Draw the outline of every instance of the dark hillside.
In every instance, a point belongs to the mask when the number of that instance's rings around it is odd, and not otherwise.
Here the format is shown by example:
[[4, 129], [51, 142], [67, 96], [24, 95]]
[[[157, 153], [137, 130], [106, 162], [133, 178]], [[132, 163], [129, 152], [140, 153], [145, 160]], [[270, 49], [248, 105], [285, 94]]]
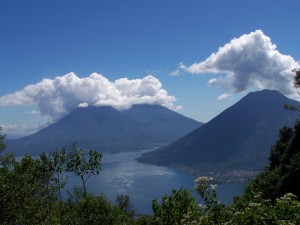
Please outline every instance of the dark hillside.
[[207, 123], [183, 137], [168, 145], [147, 154], [138, 160], [142, 162], [164, 165], [168, 165], [177, 166], [185, 168], [204, 168], [225, 169], [258, 170], [262, 169], [266, 164], [271, 146], [277, 138], [279, 128], [285, 125], [292, 125], [299, 114], [285, 109], [282, 107], [286, 103], [296, 105], [300, 104], [293, 100], [287, 98], [277, 91], [264, 90], [250, 93], [238, 102], [224, 111], [216, 117]]
[[85, 148], [92, 149], [96, 149], [103, 152], [112, 152], [129, 151], [156, 147], [163, 144], [171, 142], [193, 130], [199, 127], [201, 123], [183, 116], [164, 107], [152, 105], [139, 105], [123, 111], [118, 111], [111, 107], [97, 107], [77, 108], [69, 114], [55, 123], [46, 128], [41, 130], [34, 134], [18, 139], [9, 141], [7, 149], [14, 152], [18, 155], [28, 154], [33, 155], [37, 155], [44, 151], [48, 152], [66, 145], [76, 142]]

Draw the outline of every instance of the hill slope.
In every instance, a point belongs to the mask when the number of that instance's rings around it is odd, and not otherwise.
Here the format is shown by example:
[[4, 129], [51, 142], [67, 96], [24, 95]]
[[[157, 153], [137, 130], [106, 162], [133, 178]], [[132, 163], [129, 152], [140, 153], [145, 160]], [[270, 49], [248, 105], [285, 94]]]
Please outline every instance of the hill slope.
[[181, 167], [191, 171], [208, 170], [261, 170], [266, 164], [270, 150], [270, 146], [274, 143], [278, 135], [278, 129], [285, 125], [292, 126], [299, 114], [282, 108], [285, 103], [299, 105], [299, 102], [287, 98], [277, 91], [264, 90], [250, 93], [235, 104], [227, 109], [210, 121], [202, 126], [183, 137], [168, 145], [158, 149], [145, 155], [138, 160], [141, 162]]
[[60, 148], [63, 146], [68, 145], [77, 141], [79, 145], [85, 148], [94, 149], [104, 152], [111, 152], [128, 151], [156, 147], [163, 144], [171, 142], [193, 130], [199, 127], [201, 123], [181, 115], [162, 106], [150, 105], [137, 105], [125, 111], [118, 111], [111, 107], [98, 107], [78, 108], [60, 120], [46, 128], [41, 130], [36, 133], [16, 140], [12, 140], [8, 142], [7, 149], [14, 152], [18, 155], [28, 154], [33, 155], [37, 155], [43, 152], [51, 151], [57, 147]]

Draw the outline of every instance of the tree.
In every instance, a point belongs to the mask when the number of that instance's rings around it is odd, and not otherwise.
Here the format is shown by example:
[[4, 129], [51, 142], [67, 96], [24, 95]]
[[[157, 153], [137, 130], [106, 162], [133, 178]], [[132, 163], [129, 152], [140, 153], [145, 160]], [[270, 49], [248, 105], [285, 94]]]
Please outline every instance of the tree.
[[84, 193], [84, 197], [86, 198], [87, 190], [86, 183], [90, 176], [99, 174], [101, 169], [101, 162], [102, 154], [94, 150], [89, 150], [88, 153], [83, 149], [76, 144], [73, 144], [70, 149], [68, 156], [67, 168], [69, 172], [71, 172], [75, 173], [75, 175], [79, 176], [82, 182], [83, 189]]
[[295, 72], [294, 81], [294, 86], [295, 88], [299, 88], [300, 86], [300, 68], [297, 68], [292, 71]]
[[6, 146], [5, 143], [5, 135], [3, 135], [1, 134], [2, 128], [0, 125], [0, 153], [4, 150]]
[[25, 156], [20, 160], [16, 160], [15, 157], [10, 159], [10, 164], [2, 164], [0, 171], [0, 206], [1, 210], [0, 219], [0, 224], [16, 224], [20, 223], [25, 224], [43, 224], [47, 215], [47, 208], [44, 194], [46, 189], [43, 178], [40, 173], [39, 168], [40, 170], [38, 159], [29, 156]]
[[219, 204], [217, 199], [216, 190], [216, 184], [213, 184], [213, 178], [204, 176], [200, 177], [195, 180], [195, 190], [200, 196], [203, 200], [205, 204], [205, 207], [206, 211], [210, 211], [213, 209]]
[[294, 132], [292, 128], [284, 127], [279, 130], [279, 135], [278, 139], [276, 143], [271, 149], [271, 153], [269, 159], [269, 163], [270, 169], [272, 169], [278, 166], [282, 162], [285, 155], [288, 150], [289, 144], [294, 134]]
[[126, 212], [129, 216], [133, 216], [134, 214], [134, 210], [132, 208], [129, 196], [128, 195], [120, 194], [122, 195], [117, 195], [116, 200], [116, 204], [122, 211]]
[[101, 162], [102, 154], [94, 150], [89, 150], [88, 152], [83, 149], [80, 147], [75, 143], [71, 147], [68, 154], [67, 171], [75, 173], [75, 175], [80, 177], [82, 184], [83, 189], [83, 193], [85, 200], [86, 209], [88, 218], [88, 223], [89, 221], [89, 212], [88, 205], [87, 190], [86, 183], [90, 177], [90, 176], [99, 174], [101, 169]]
[[[292, 71], [295, 73], [294, 78], [293, 84], [296, 89], [300, 88], [300, 68], [297, 68]], [[295, 111], [300, 112], [300, 110], [299, 106], [285, 104], [284, 107], [284, 108]], [[298, 94], [300, 94], [299, 91]]]
[[[39, 160], [39, 169], [41, 178], [43, 182], [46, 186], [45, 195], [47, 199], [48, 207], [48, 213], [49, 223], [52, 223], [52, 203], [56, 201], [57, 197], [58, 186], [60, 189], [61, 187], [62, 186], [58, 185], [57, 184], [57, 180], [55, 176], [55, 172], [53, 164], [54, 164], [49, 155], [45, 153], [44, 153], [40, 155]], [[59, 203], [60, 209], [60, 219], [62, 223], [62, 221], [61, 198], [60, 199], [60, 205]]]
[[49, 157], [46, 155], [42, 156], [43, 162], [44, 162], [45, 170], [53, 174], [53, 178], [52, 181], [54, 181], [55, 187], [56, 192], [57, 190], [59, 201], [60, 221], [61, 225], [63, 223], [63, 219], [62, 200], [62, 190], [66, 184], [66, 180], [64, 179], [63, 175], [66, 171], [67, 166], [67, 162], [66, 147], [64, 147], [60, 150], [56, 149], [51, 153]]
[[219, 224], [221, 223], [220, 219], [222, 219], [222, 214], [224, 214], [224, 210], [225, 206], [219, 202], [217, 198], [216, 189], [217, 185], [213, 183], [213, 178], [204, 176], [200, 176], [202, 177], [198, 177], [195, 181], [195, 190], [200, 196], [204, 202], [204, 212], [209, 215], [210, 215], [210, 220], [215, 224]]

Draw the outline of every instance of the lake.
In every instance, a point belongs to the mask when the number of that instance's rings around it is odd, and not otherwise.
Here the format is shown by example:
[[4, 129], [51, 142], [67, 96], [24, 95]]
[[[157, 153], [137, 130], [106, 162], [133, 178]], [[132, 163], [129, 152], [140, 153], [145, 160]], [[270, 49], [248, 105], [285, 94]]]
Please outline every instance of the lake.
[[[99, 175], [90, 177], [87, 183], [88, 191], [97, 194], [103, 193], [108, 199], [114, 202], [118, 194], [126, 194], [130, 196], [130, 200], [133, 207], [137, 213], [152, 215], [152, 199], [160, 199], [165, 194], [169, 194], [173, 188], [185, 188], [193, 192], [196, 197], [193, 186], [194, 188], [194, 183], [195, 177], [179, 169], [139, 163], [135, 159], [139, 157], [142, 154], [150, 150], [145, 151], [120, 153], [114, 154], [104, 154], [102, 161], [102, 170]], [[217, 188], [217, 193], [220, 201], [225, 204], [230, 204], [235, 196], [243, 194], [244, 184], [240, 183], [228, 184], [219, 184]], [[81, 185], [79, 178], [75, 178], [69, 176], [69, 180], [65, 188], [69, 189], [74, 185]]]

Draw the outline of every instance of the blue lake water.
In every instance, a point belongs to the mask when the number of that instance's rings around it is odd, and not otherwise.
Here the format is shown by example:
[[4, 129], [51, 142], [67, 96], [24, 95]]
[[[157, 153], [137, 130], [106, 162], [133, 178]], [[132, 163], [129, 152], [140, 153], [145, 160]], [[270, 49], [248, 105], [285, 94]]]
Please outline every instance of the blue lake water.
[[[90, 177], [87, 184], [88, 191], [97, 194], [103, 193], [106, 197], [108, 199], [114, 202], [118, 194], [126, 194], [130, 196], [130, 200], [133, 207], [139, 214], [152, 214], [152, 199], [161, 199], [162, 195], [171, 193], [172, 189], [186, 188], [194, 193], [194, 183], [195, 177], [183, 171], [178, 169], [139, 163], [135, 159], [137, 158], [147, 151], [141, 151], [139, 152], [131, 152], [112, 154], [104, 154], [102, 161], [102, 170], [99, 175]], [[244, 184], [237, 183], [235, 184], [219, 184], [217, 188], [217, 193], [220, 201], [225, 204], [230, 204], [235, 196], [241, 195], [243, 192]], [[69, 176], [68, 182], [66, 188], [69, 189], [74, 185], [80, 185], [80, 179]]]

